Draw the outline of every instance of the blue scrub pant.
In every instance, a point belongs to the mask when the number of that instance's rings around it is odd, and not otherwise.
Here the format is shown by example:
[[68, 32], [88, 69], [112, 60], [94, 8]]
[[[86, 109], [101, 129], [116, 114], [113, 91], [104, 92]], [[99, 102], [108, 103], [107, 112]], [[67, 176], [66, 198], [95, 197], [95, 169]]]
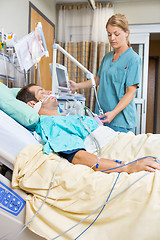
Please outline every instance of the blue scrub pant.
[[126, 133], [130, 131], [134, 133], [135, 135], [135, 128], [130, 128], [130, 129], [119, 127], [113, 126], [109, 124], [104, 124], [104, 125], [109, 127], [115, 131], [118, 132], [122, 132]]

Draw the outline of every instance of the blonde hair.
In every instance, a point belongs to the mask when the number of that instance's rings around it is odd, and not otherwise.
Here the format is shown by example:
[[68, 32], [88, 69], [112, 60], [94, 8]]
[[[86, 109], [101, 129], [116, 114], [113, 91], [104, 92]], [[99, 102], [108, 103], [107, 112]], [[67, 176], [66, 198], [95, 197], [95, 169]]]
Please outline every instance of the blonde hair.
[[116, 26], [120, 28], [125, 32], [129, 31], [128, 32], [127, 40], [127, 44], [130, 48], [131, 45], [128, 38], [129, 38], [129, 33], [130, 33], [127, 19], [126, 19], [125, 15], [119, 14], [114, 14], [116, 15], [112, 15], [108, 20], [106, 24], [106, 30], [108, 26], [109, 25]]

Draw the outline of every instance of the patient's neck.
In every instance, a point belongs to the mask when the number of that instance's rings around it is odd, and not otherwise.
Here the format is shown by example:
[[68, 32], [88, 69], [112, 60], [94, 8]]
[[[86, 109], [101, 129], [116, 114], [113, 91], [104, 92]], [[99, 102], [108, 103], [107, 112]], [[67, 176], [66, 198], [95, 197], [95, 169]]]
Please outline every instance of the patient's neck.
[[51, 116], [58, 115], [57, 109], [51, 109], [53, 110], [49, 109], [40, 109], [38, 113], [40, 115], [46, 115]]

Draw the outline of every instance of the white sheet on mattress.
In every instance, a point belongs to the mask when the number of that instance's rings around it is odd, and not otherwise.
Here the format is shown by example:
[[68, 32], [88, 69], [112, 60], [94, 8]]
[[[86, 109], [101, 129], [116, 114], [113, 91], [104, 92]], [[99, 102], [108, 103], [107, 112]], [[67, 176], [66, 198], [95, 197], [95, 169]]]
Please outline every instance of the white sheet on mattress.
[[19, 152], [27, 145], [33, 143], [38, 143], [35, 139], [33, 135], [25, 128], [10, 117], [1, 110], [0, 111], [0, 148], [5, 152], [13, 156], [13, 160]]
[[[101, 148], [108, 144], [112, 139], [118, 135], [118, 132], [116, 132], [112, 129], [106, 126], [102, 126], [104, 125], [100, 126], [96, 129], [96, 130], [92, 132], [92, 135], [95, 137], [99, 144]], [[91, 135], [88, 135], [84, 142], [86, 149], [88, 152], [92, 153], [96, 151], [97, 151], [97, 147], [96, 146], [95, 141], [93, 141], [93, 139]]]

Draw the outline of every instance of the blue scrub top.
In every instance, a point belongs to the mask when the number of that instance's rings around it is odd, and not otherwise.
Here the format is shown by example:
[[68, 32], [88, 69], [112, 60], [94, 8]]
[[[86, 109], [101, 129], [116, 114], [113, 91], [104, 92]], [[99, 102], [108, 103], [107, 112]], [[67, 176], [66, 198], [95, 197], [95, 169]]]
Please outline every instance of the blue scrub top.
[[[112, 51], [106, 54], [103, 59], [100, 67], [97, 74], [100, 79], [98, 94], [98, 98], [101, 106], [104, 112], [112, 111], [114, 109], [126, 92], [126, 88], [133, 85], [137, 84], [138, 88], [141, 78], [142, 65], [140, 57], [131, 47], [122, 53], [116, 61], [112, 62], [114, 52]], [[109, 125], [118, 127], [127, 128], [132, 128], [136, 127], [137, 122], [136, 121], [136, 107], [133, 99], [126, 108], [122, 111], [113, 119]], [[96, 103], [95, 113], [99, 114], [99, 109]]]

